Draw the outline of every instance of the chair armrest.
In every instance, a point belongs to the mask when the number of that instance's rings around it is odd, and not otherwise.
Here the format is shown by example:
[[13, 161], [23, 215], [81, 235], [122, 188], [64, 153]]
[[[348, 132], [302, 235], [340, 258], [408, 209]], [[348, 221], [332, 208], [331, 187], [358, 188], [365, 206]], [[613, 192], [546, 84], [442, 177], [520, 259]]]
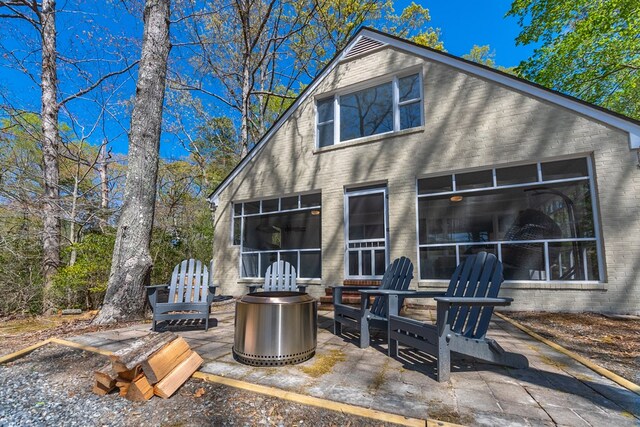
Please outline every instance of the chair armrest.
[[248, 288], [249, 292], [249, 293], [253, 293], [257, 291], [257, 289], [261, 288], [265, 285], [261, 284], [249, 284], [245, 286]]
[[145, 286], [146, 289], [149, 290], [167, 288], [169, 288], [170, 285], [168, 284], [158, 284], [160, 285], [155, 285]]
[[353, 291], [357, 291], [359, 292], [363, 290], [369, 289], [374, 290], [379, 288], [375, 286], [331, 286], [333, 298], [333, 304], [342, 304], [342, 294], [343, 290]]
[[397, 295], [405, 297], [416, 298], [432, 298], [437, 297], [444, 296], [444, 292], [431, 291], [395, 290], [383, 289], [385, 290], [378, 289], [373, 290], [364, 290], [360, 291], [361, 294], [365, 294], [371, 296], [380, 296]]
[[435, 300], [440, 304], [456, 305], [465, 306], [506, 306], [510, 305], [513, 300], [512, 298], [492, 298], [458, 297], [436, 297]]

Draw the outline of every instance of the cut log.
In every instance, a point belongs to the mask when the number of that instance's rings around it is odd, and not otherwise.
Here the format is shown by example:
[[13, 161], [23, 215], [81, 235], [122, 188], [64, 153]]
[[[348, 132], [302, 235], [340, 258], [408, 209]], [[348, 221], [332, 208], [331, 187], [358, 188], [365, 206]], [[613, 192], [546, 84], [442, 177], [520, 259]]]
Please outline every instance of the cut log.
[[114, 368], [118, 373], [131, 370], [141, 363], [154, 353], [170, 342], [176, 339], [177, 335], [173, 333], [152, 333], [147, 336], [134, 342], [126, 348], [118, 351], [110, 356]]
[[112, 391], [115, 387], [115, 383], [112, 387], [107, 387], [102, 384], [98, 382], [96, 382], [93, 387], [92, 391], [96, 394], [102, 396], [107, 394]]
[[196, 353], [189, 349], [189, 356], [179, 364], [166, 376], [154, 386], [154, 394], [163, 398], [168, 398], [193, 374], [203, 362], [203, 359]]
[[129, 370], [125, 370], [117, 373], [117, 380], [121, 380], [129, 382], [133, 381], [141, 372], [141, 366], [137, 366], [133, 369]]
[[190, 348], [188, 344], [183, 338], [179, 337], [144, 361], [141, 365], [142, 370], [150, 383], [155, 384], [161, 380], [179, 364], [188, 357]]
[[94, 375], [95, 377], [96, 383], [100, 384], [106, 389], [111, 389], [115, 386], [117, 374], [110, 363], [99, 369], [95, 371]]
[[115, 386], [119, 388], [119, 396], [121, 397], [125, 397], [130, 386], [131, 382], [127, 381], [117, 381]]
[[125, 396], [128, 400], [135, 401], [144, 401], [149, 400], [153, 396], [154, 392], [153, 388], [144, 375], [145, 374], [140, 374], [137, 378], [132, 381], [129, 386]]

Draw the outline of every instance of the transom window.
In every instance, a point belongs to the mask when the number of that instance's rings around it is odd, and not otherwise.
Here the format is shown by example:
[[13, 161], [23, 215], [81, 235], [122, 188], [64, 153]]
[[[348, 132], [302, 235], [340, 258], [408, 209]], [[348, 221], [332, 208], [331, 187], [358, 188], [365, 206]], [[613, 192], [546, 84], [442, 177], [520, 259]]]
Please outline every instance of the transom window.
[[408, 76], [395, 77], [388, 81], [379, 85], [317, 101], [317, 141], [318, 147], [324, 147], [363, 137], [417, 127], [422, 125], [422, 88], [420, 74], [416, 73]]
[[276, 198], [233, 204], [232, 239], [234, 245], [240, 245], [241, 253], [240, 277], [263, 277], [268, 267], [274, 262], [282, 260], [288, 262], [295, 267], [299, 278], [321, 278], [321, 193], [314, 193]]
[[591, 159], [581, 158], [494, 169], [418, 179], [418, 236], [421, 279], [449, 279], [456, 266], [469, 255], [481, 251], [494, 252], [503, 263], [505, 280], [522, 281], [602, 281], [602, 271], [594, 204]]

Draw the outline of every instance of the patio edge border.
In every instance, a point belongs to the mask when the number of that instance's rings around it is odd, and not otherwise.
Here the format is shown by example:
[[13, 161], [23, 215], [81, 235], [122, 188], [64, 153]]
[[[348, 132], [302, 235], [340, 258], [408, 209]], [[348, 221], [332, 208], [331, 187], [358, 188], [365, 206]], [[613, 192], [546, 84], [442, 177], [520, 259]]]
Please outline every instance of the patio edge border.
[[[266, 386], [250, 383], [200, 371], [196, 371], [192, 376], [194, 378], [275, 397], [292, 402], [362, 417], [411, 427], [415, 426], [426, 427], [462, 427], [457, 424], [437, 420], [412, 418], [390, 413], [315, 397]], [[50, 338], [1, 357], [0, 364], [16, 360], [25, 356], [45, 345], [52, 343], [107, 356], [114, 352], [58, 338]]]
[[596, 364], [588, 359], [573, 352], [543, 337], [537, 333], [523, 325], [499, 312], [493, 312], [499, 317], [539, 341], [570, 357], [598, 374], [607, 378], [630, 391], [640, 395], [640, 386], [612, 372], [607, 369]]

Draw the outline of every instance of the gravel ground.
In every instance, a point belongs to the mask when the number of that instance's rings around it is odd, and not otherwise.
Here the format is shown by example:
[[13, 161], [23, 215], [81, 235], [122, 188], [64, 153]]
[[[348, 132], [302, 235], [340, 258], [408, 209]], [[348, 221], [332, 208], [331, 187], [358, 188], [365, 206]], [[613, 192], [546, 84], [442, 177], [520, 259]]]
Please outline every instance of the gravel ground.
[[237, 426], [273, 425], [278, 426], [355, 426], [390, 425], [367, 419], [302, 405], [279, 399], [202, 381], [191, 379], [169, 399], [154, 397], [146, 402], [131, 402], [113, 393], [103, 397], [92, 394], [93, 371], [104, 365], [106, 357], [95, 354], [49, 344], [16, 361], [0, 366], [0, 427], [24, 426]]

